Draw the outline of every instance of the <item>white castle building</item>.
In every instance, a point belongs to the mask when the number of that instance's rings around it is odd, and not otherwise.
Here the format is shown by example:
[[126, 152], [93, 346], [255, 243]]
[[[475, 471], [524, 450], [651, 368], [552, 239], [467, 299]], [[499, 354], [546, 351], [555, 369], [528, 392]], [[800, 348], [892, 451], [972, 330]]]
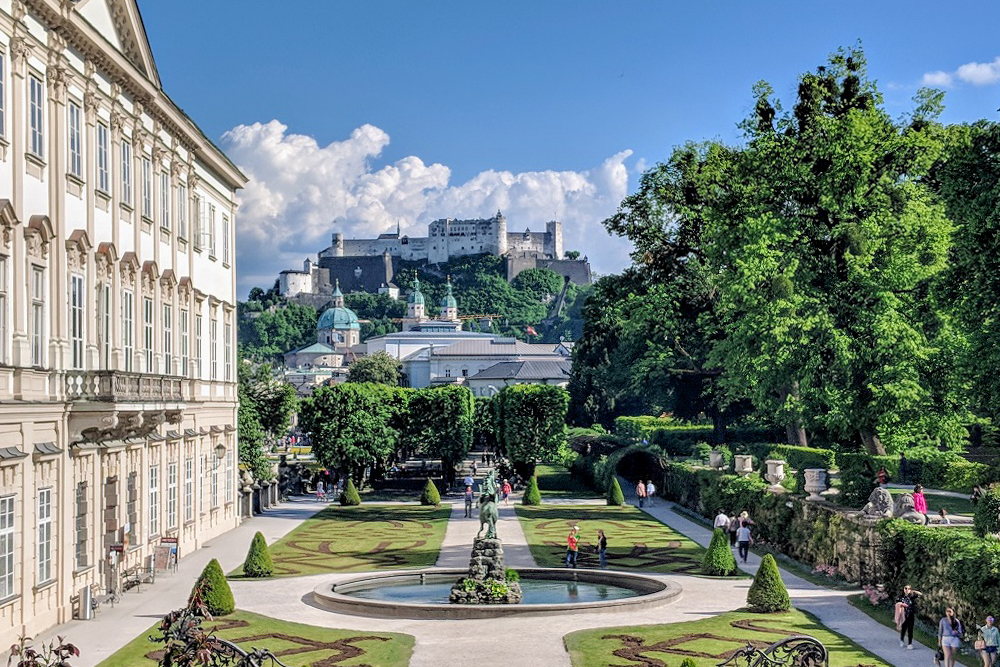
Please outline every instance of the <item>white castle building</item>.
[[145, 568], [175, 548], [183, 555], [238, 525], [236, 342], [235, 194], [247, 179], [163, 91], [135, 0], [0, 0], [0, 647], [68, 620], [82, 593], [119, 586], [125, 568]]

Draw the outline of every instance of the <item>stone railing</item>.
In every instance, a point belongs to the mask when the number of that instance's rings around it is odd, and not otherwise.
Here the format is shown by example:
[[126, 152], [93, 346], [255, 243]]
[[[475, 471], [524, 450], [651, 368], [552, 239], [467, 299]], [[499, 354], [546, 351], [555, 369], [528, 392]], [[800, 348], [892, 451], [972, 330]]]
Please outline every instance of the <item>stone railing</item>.
[[106, 402], [131, 402], [176, 401], [184, 400], [184, 379], [179, 377], [119, 372], [121, 371], [71, 371], [66, 373], [65, 379], [66, 395], [69, 400], [76, 400]]

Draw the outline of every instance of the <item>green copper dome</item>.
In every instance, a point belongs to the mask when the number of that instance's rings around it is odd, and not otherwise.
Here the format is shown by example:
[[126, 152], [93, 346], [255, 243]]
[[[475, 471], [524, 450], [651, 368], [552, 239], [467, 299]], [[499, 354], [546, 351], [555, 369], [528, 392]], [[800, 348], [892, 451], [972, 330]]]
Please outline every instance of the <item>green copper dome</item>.
[[342, 307], [331, 307], [324, 311], [319, 320], [317, 326], [317, 330], [328, 329], [342, 330], [345, 329], [361, 329], [357, 315], [352, 310]]
[[420, 291], [420, 282], [418, 278], [415, 278], [413, 284], [413, 290], [408, 299], [408, 304], [419, 305], [424, 305], [425, 303], [424, 297]]
[[446, 287], [447, 291], [445, 296], [442, 300], [440, 305], [442, 309], [448, 308], [451, 309], [457, 309], [457, 302], [453, 295], [451, 282], [449, 277]]

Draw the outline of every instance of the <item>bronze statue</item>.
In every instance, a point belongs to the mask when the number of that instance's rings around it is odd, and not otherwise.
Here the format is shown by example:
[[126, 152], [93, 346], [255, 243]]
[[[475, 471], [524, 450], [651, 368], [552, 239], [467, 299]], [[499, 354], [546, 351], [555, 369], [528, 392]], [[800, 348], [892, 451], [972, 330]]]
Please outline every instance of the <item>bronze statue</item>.
[[479, 500], [480, 514], [480, 528], [476, 538], [478, 538], [482, 532], [484, 527], [487, 527], [486, 539], [497, 539], [496, 527], [496, 523], [498, 519], [498, 498], [499, 494], [496, 476], [496, 471], [492, 470], [483, 482], [482, 494]]

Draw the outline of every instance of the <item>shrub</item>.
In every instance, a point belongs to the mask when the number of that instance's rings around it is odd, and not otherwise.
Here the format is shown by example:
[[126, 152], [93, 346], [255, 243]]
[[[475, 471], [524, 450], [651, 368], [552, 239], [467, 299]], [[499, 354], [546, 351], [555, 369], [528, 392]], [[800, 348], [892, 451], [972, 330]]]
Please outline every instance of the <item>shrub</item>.
[[698, 667], [697, 663], [695, 662], [693, 658], [689, 657], [685, 657], [681, 662], [679, 667]]
[[873, 461], [870, 455], [863, 453], [842, 453], [837, 455], [841, 484], [837, 503], [849, 507], [860, 508], [867, 500], [871, 492], [877, 484], [876, 479], [877, 469], [872, 467]]
[[535, 506], [543, 504], [537, 481], [537, 477], [533, 475], [529, 480], [528, 484], [522, 498], [522, 505]]
[[273, 563], [265, 538], [261, 532], [257, 531], [253, 538], [243, 565], [243, 572], [246, 577], [255, 578], [269, 577], [273, 575], [274, 569]]
[[520, 579], [519, 573], [515, 569], [511, 568], [506, 568], [505, 573], [505, 580], [508, 582], [518, 582]]
[[749, 443], [740, 447], [759, 459], [760, 465], [764, 466], [767, 458], [776, 458], [786, 461], [789, 467], [799, 471], [809, 468], [821, 468], [829, 470], [835, 467], [836, 462], [835, 451], [828, 449], [769, 443]]
[[610, 506], [621, 506], [625, 504], [624, 496], [619, 482], [616, 476], [612, 478], [607, 491], [607, 504]]
[[708, 443], [712, 438], [714, 429], [698, 426], [691, 426], [676, 424], [668, 428], [661, 428], [653, 431], [649, 439], [650, 443], [660, 448], [666, 454], [672, 456], [690, 456], [695, 446], [699, 443]]
[[440, 494], [436, 486], [430, 478], [428, 478], [425, 484], [419, 499], [421, 505], [430, 506], [435, 506], [439, 505], [441, 501]]
[[360, 495], [354, 484], [352, 479], [348, 478], [346, 485], [339, 498], [339, 503], [343, 506], [356, 506], [361, 504], [361, 500]]
[[977, 534], [981, 537], [1000, 533], [1000, 488], [994, 487], [988, 490], [980, 499], [976, 505], [974, 520], [974, 527]]
[[711, 542], [703, 558], [701, 569], [701, 573], [712, 576], [731, 576], [737, 573], [737, 565], [729, 544], [728, 538], [723, 530], [718, 528], [714, 530]]
[[654, 431], [664, 428], [671, 428], [677, 426], [682, 426], [670, 418], [664, 417], [642, 416], [620, 416], [615, 419], [613, 429], [615, 435], [637, 441], [644, 438], [649, 439]]
[[218, 561], [213, 558], [206, 566], [193, 587], [189, 605], [196, 591], [200, 587], [205, 609], [212, 616], [222, 616], [232, 613], [235, 608], [235, 604], [232, 592]]
[[770, 613], [789, 610], [791, 606], [789, 595], [780, 575], [775, 559], [772, 554], [766, 554], [763, 559], [748, 593], [747, 602], [753, 612]]

